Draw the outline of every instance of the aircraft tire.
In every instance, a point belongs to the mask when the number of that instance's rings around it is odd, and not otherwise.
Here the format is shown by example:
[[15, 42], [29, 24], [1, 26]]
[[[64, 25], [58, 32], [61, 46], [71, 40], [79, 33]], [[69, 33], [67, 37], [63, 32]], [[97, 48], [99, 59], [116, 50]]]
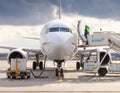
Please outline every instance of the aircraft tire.
[[80, 68], [80, 63], [78, 61], [76, 64], [76, 69], [79, 70]]
[[37, 64], [36, 62], [33, 62], [33, 70], [36, 70]]
[[43, 64], [42, 60], [39, 64], [39, 69], [42, 70], [43, 68]]
[[55, 76], [57, 77], [59, 72], [57, 67], [55, 71]]
[[63, 69], [60, 69], [60, 73], [63, 74]]

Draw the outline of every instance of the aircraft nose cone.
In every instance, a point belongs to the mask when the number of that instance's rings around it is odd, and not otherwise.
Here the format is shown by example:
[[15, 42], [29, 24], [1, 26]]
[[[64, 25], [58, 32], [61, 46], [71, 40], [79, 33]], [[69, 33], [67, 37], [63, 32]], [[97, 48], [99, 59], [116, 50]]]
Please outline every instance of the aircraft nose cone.
[[49, 43], [49, 49], [48, 52], [49, 50], [48, 56], [49, 54], [48, 58], [49, 56], [49, 60], [50, 58], [56, 60], [62, 60], [67, 59], [71, 56], [73, 52], [72, 53], [73, 50], [72, 43], [74, 39], [71, 33], [53, 33], [55, 34], [50, 34], [49, 37], [50, 37], [49, 40], [50, 40]]
[[57, 45], [63, 44], [62, 45], [71, 40], [72, 36], [71, 33], [64, 33], [60, 32], [62, 33], [55, 33], [50, 35], [51, 37], [50, 38], [52, 43], [56, 44]]
[[57, 44], [53, 46], [52, 51], [52, 56], [54, 56], [54, 58], [59, 60], [63, 60], [66, 55], [67, 55], [66, 46], [61, 44], [57, 45], [59, 44]]

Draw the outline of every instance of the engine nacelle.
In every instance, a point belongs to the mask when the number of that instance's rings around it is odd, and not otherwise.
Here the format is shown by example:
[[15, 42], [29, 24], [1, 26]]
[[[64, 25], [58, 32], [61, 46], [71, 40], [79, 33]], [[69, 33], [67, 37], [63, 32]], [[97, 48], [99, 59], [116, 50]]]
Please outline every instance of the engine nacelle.
[[19, 58], [24, 59], [26, 59], [27, 62], [27, 55], [23, 50], [19, 49], [15, 49], [11, 51], [10, 52], [7, 56], [8, 63], [10, 64], [11, 63], [11, 59]]
[[99, 53], [99, 61], [101, 62], [102, 60], [102, 63], [99, 64], [103, 65], [106, 65], [111, 62], [112, 58], [110, 53], [105, 50], [100, 50], [98, 51]]

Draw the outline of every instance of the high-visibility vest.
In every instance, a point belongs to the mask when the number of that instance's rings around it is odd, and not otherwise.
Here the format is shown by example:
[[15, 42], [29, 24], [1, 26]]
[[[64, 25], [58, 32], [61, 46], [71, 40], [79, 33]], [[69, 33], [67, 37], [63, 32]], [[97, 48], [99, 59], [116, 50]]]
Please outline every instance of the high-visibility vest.
[[90, 33], [88, 32], [90, 32], [90, 28], [88, 26], [86, 29], [86, 32]]

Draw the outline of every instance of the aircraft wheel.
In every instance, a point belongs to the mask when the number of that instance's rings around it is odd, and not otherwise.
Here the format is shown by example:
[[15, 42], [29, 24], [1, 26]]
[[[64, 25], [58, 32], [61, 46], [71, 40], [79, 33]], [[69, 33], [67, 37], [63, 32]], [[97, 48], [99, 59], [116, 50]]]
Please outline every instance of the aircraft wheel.
[[63, 74], [63, 69], [60, 69], [60, 73]]
[[36, 62], [33, 62], [33, 70], [36, 70], [37, 64]]
[[42, 70], [43, 68], [43, 64], [42, 60], [39, 64], [39, 69]]
[[64, 73], [62, 68], [60, 71], [62, 78], [63, 79], [64, 78], [64, 74], [62, 73]]
[[58, 68], [56, 68], [56, 72], [55, 75], [57, 78], [58, 75], [58, 71], [59, 73]]
[[98, 71], [98, 75], [102, 77], [104, 77], [107, 73], [107, 72], [106, 68], [100, 68]]
[[78, 61], [76, 64], [76, 69], [79, 70], [80, 68], [80, 63]]
[[58, 74], [58, 78], [59, 80], [63, 80], [64, 76], [63, 71], [63, 69], [60, 69], [60, 72]]

